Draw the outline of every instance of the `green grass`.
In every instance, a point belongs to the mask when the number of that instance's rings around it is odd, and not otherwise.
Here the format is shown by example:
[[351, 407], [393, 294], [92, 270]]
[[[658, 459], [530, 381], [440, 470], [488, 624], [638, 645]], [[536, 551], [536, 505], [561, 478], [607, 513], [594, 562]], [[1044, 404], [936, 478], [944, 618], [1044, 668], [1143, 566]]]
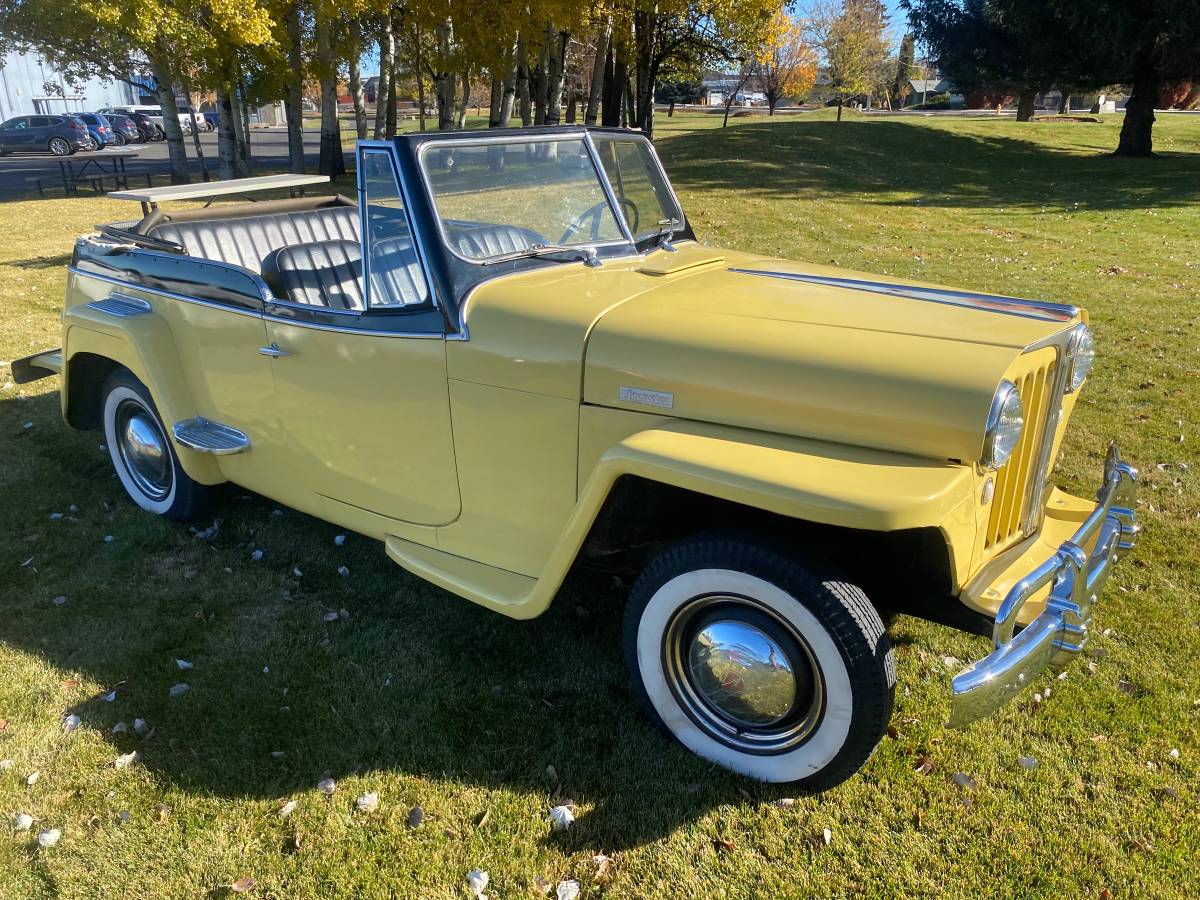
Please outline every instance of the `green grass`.
[[[236, 878], [255, 877], [257, 897], [466, 897], [466, 872], [488, 869], [493, 898], [530, 897], [534, 879], [579, 878], [585, 897], [738, 898], [847, 895], [1196, 896], [1200, 820], [1196, 808], [1200, 750], [1200, 484], [1195, 463], [1200, 414], [1200, 118], [1163, 116], [1155, 132], [1163, 160], [1108, 159], [1120, 121], [1024, 124], [992, 119], [830, 119], [821, 114], [770, 119], [659, 118], [659, 149], [699, 235], [714, 243], [986, 290], [1082, 303], [1091, 310], [1100, 356], [1067, 438], [1058, 481], [1078, 493], [1092, 490], [1110, 437], [1143, 469], [1145, 537], [1134, 558], [1119, 566], [1097, 614], [1093, 648], [1036, 708], [1031, 693], [967, 733], [946, 732], [951, 655], [964, 660], [984, 654], [988, 642], [903, 616], [891, 625], [900, 675], [894, 730], [859, 776], [828, 794], [777, 807], [788, 790], [754, 784], [709, 766], [661, 739], [633, 710], [618, 649], [624, 587], [601, 575], [575, 575], [544, 618], [515, 624], [414, 579], [390, 563], [377, 545], [352, 535], [338, 548], [333, 527], [232, 489], [220, 504], [221, 532], [211, 541], [137, 511], [123, 496], [95, 434], [66, 430], [52, 380], [16, 388], [0, 366], [0, 658], [0, 758], [15, 762], [0, 778], [0, 898], [220, 896]], [[80, 199], [4, 203], [0, 251], [0, 359], [56, 345], [67, 258], [75, 234], [128, 214], [127, 204]], [[64, 833], [57, 848], [39, 852], [7, 822], [19, 810]], [[546, 807], [567, 797], [580, 807], [577, 827], [551, 836]], [[157, 729], [150, 739], [110, 731], [138, 716]], [[373, 815], [354, 812], [354, 797], [374, 789], [382, 802]], [[613, 857], [610, 877], [598, 882], [594, 854]], [[140, 764], [116, 770], [112, 759], [137, 748]], [[339, 781], [331, 799], [315, 790], [326, 774]], [[416, 803], [427, 817], [416, 831], [404, 823]], [[70, 711], [84, 720], [73, 735], [59, 726]], [[977, 789], [964, 793], [953, 773], [971, 774]], [[274, 813], [289, 798], [299, 805], [286, 821]], [[323, 612], [345, 608], [350, 617], [326, 624]], [[169, 686], [188, 681], [188, 695], [170, 700]], [[928, 775], [915, 770], [922, 753], [934, 763]]]

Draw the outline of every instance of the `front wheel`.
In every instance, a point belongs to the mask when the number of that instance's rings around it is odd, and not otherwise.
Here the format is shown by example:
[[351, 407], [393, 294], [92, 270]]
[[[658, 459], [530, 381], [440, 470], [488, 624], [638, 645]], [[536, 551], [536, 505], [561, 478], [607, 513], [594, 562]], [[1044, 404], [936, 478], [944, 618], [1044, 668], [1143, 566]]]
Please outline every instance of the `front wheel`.
[[149, 392], [143, 384], [127, 370], [118, 370], [108, 377], [104, 387], [103, 421], [106, 444], [119, 480], [132, 500], [143, 509], [176, 521], [189, 521], [198, 517], [206, 506], [210, 488], [193, 480], [183, 469]]
[[691, 751], [726, 768], [765, 782], [793, 782], [808, 792], [829, 789], [850, 777], [865, 763], [883, 735], [891, 714], [895, 684], [894, 661], [881, 619], [862, 590], [833, 571], [805, 563], [766, 543], [747, 536], [713, 534], [687, 539], [664, 552], [649, 565], [631, 592], [625, 618], [625, 653], [635, 692], [653, 720]]
[[48, 148], [53, 155], [63, 157], [70, 155], [73, 151], [72, 145], [65, 139], [61, 137], [54, 137], [49, 141]]

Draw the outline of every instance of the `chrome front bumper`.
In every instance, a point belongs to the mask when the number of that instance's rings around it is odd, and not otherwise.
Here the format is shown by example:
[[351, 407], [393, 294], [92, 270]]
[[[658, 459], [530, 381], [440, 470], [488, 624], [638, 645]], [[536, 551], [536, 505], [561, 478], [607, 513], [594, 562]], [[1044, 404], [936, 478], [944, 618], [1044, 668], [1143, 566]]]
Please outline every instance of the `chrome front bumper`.
[[[1133, 508], [1137, 471], [1122, 460], [1115, 445], [1109, 447], [1102, 486], [1097, 494], [1097, 505], [1070, 540], [1064, 541], [1053, 555], [1012, 587], [997, 610], [993, 634], [994, 651], [953, 678], [951, 727], [963, 727], [994, 712], [1032, 682], [1034, 676], [1046, 669], [1059, 670], [1082, 650], [1087, 641], [1091, 610], [1104, 586], [1118, 555], [1133, 548], [1140, 530]], [[1022, 606], [1048, 585], [1052, 585], [1045, 610], [1014, 637], [1014, 629]]]

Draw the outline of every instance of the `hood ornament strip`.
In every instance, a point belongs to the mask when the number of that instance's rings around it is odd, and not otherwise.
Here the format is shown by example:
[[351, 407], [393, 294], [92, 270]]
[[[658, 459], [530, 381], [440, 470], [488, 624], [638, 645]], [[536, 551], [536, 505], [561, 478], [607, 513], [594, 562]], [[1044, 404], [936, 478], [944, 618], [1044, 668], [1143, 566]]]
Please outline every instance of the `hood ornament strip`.
[[834, 287], [873, 292], [898, 297], [1027, 318], [1058, 322], [1069, 322], [1079, 314], [1079, 309], [1071, 305], [945, 289], [908, 286], [901, 284], [788, 272], [738, 268], [729, 268], [731, 272], [793, 280]]

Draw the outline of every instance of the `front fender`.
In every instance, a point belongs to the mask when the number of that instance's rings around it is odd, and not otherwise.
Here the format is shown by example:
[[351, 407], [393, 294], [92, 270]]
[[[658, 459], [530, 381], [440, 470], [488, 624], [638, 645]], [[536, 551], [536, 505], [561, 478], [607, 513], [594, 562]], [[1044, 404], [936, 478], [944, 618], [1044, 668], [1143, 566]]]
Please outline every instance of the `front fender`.
[[973, 471], [967, 466], [887, 452], [598, 407], [583, 407], [580, 419], [580, 489], [577, 504], [537, 579], [513, 573], [395, 537], [386, 539], [389, 555], [407, 569], [436, 584], [516, 619], [539, 616], [549, 605], [578, 554], [615, 481], [624, 476], [635, 476], [805, 521], [868, 531], [887, 531], [936, 526], [945, 534], [955, 572], [965, 571], [974, 545]]
[[[131, 371], [148, 389], [168, 430], [175, 423], [198, 415], [182, 371], [170, 329], [164, 320], [153, 314], [116, 318], [84, 303], [68, 307], [63, 317], [63, 378], [61, 399], [64, 417], [70, 422], [72, 398], [86, 397], [89, 389], [100, 390], [100, 385], [73, 386], [72, 381], [85, 368], [72, 365], [83, 354], [106, 359]], [[214, 458], [175, 444], [181, 465], [190, 477], [200, 483], [215, 484], [224, 480]]]

